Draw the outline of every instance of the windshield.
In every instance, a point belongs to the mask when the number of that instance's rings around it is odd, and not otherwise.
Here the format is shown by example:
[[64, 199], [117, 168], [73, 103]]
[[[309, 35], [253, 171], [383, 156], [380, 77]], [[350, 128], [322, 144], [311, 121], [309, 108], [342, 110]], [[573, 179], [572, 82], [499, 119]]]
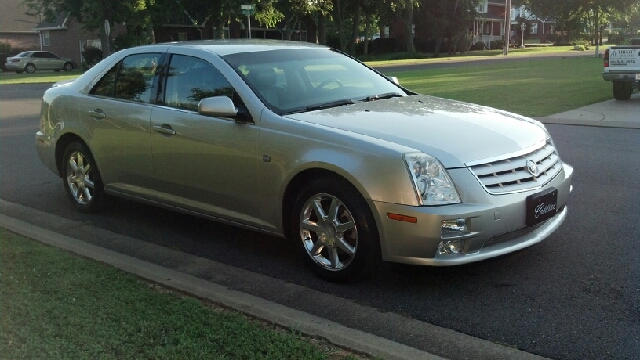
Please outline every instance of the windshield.
[[14, 57], [26, 57], [28, 56], [30, 52], [22, 52], [18, 54]]
[[259, 52], [237, 53], [222, 57], [245, 79], [267, 106], [277, 113], [285, 114], [353, 104], [358, 101], [368, 101], [395, 96], [407, 95], [403, 90], [388, 79], [363, 65], [357, 61], [330, 49], [281, 49]]

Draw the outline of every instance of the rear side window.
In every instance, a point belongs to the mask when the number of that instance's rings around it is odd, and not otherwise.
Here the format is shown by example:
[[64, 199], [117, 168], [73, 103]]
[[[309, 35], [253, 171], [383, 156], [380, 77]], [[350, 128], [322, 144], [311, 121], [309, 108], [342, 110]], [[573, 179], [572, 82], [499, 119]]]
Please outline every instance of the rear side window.
[[147, 53], [133, 55], [126, 57], [107, 72], [94, 87], [89, 94], [110, 97], [144, 103], [150, 102], [154, 76], [160, 59], [161, 53]]
[[211, 64], [201, 59], [193, 57], [180, 55], [173, 55], [169, 67], [166, 83], [165, 97], [164, 101], [165, 105], [188, 110], [197, 110], [199, 101], [205, 98], [222, 95], [231, 98], [233, 97], [233, 88], [223, 75]]

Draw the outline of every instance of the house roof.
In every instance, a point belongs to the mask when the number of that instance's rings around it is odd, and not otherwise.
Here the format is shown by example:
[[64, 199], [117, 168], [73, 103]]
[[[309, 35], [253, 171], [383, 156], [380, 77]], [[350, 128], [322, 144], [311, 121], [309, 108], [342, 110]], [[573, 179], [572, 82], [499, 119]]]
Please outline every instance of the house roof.
[[2, 0], [2, 11], [0, 11], [0, 32], [34, 32], [34, 27], [40, 19], [37, 16], [27, 15], [28, 8], [23, 4], [24, 0]]
[[53, 30], [62, 30], [66, 29], [66, 27], [68, 16], [67, 14], [57, 14], [54, 21], [49, 22], [45, 21], [39, 23], [35, 28], [36, 31]]

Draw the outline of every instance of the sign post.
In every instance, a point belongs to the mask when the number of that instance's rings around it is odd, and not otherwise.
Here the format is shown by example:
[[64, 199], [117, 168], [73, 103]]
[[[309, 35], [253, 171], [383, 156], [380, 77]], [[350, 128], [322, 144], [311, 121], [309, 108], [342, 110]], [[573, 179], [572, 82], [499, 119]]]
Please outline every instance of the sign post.
[[241, 8], [242, 14], [247, 16], [248, 20], [248, 38], [251, 38], [251, 30], [250, 17], [255, 14], [255, 5], [241, 5]]

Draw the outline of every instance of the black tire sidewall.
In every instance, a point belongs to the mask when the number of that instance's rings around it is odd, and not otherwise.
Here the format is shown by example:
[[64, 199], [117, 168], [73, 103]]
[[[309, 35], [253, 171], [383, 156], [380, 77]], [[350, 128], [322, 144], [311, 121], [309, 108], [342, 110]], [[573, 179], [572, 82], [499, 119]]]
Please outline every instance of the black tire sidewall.
[[614, 81], [613, 84], [613, 94], [615, 99], [618, 100], [629, 100], [633, 92], [633, 87], [632, 83], [628, 82], [624, 82]]
[[[375, 273], [381, 261], [379, 236], [375, 220], [368, 205], [357, 190], [345, 180], [330, 177], [319, 179], [309, 184], [299, 193], [294, 202], [294, 211], [291, 219], [292, 239], [298, 252], [303, 258], [306, 264], [321, 278], [334, 282], [355, 282], [371, 276]], [[306, 202], [312, 197], [322, 193], [332, 195], [341, 201], [351, 214], [355, 221], [358, 234], [358, 242], [356, 254], [353, 260], [344, 270], [332, 271], [325, 269], [315, 262], [307, 252], [300, 237], [300, 216]]]
[[[64, 187], [67, 195], [75, 208], [81, 212], [88, 213], [94, 213], [99, 211], [102, 207], [104, 192], [102, 180], [95, 162], [89, 150], [82, 144], [78, 142], [71, 142], [65, 150], [63, 158], [62, 177]], [[67, 180], [67, 168], [70, 156], [76, 152], [80, 152], [89, 163], [94, 175], [94, 189], [92, 199], [86, 204], [79, 203], [75, 198], [72, 193]]]

